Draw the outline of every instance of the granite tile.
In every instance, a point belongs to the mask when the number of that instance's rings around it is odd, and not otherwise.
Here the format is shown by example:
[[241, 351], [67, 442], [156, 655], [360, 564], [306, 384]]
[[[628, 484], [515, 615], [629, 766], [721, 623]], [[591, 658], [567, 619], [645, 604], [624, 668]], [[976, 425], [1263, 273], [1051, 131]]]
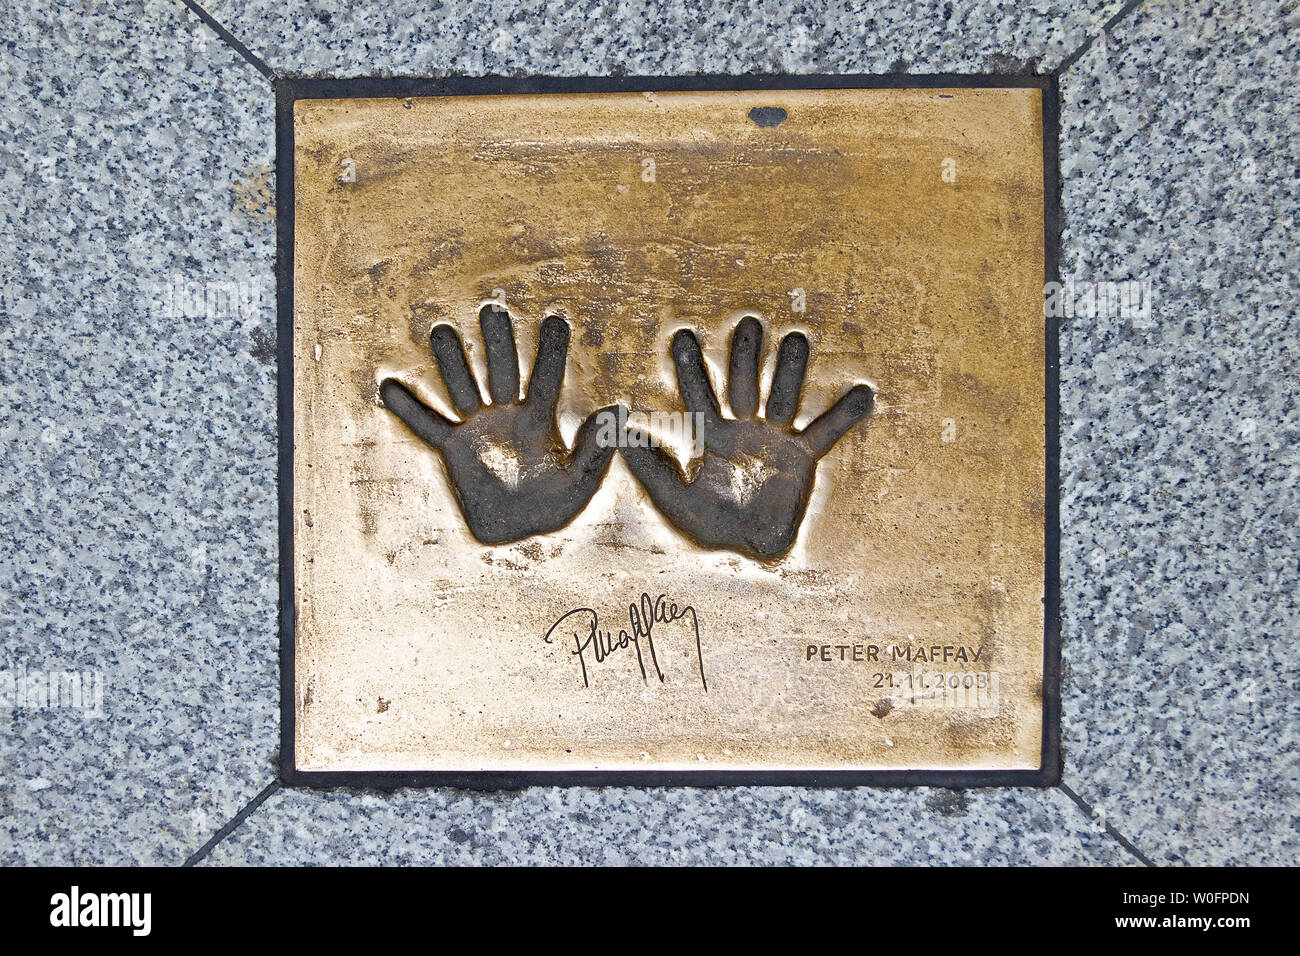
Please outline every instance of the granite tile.
[[206, 8], [276, 69], [288, 73], [331, 76], [444, 75], [448, 74], [669, 75], [700, 73], [786, 72], [790, 73], [975, 72], [1054, 68], [1123, 4], [1117, 0], [1072, 4], [1041, 0], [1020, 3], [937, 0], [905, 4], [881, 2], [805, 2], [762, 0], [731, 2], [549, 0], [524, 7], [485, 0], [457, 3], [399, 1], [380, 4], [297, 3], [221, 0]]
[[[0, 544], [0, 669], [15, 678], [73, 671], [100, 675], [102, 717], [11, 693], [0, 720], [0, 859], [7, 863], [162, 863], [183, 861], [272, 777], [277, 730], [275, 455], [271, 208], [265, 202], [274, 140], [270, 86], [176, 4], [158, 0], [132, 5], [21, 5], [9, 10], [0, 66], [5, 98], [0, 120], [4, 324], [0, 332], [0, 491], [6, 531]], [[235, 306], [203, 296], [175, 315], [158, 293], [173, 283], [217, 291], [242, 282]]]
[[1300, 15], [1292, 2], [1226, 6], [1193, 0], [1143, 5], [1064, 74], [1063, 83], [1064, 272], [1081, 280], [1149, 280], [1153, 306], [1149, 317], [1111, 315], [1062, 321], [1062, 482], [1066, 781], [1157, 863], [1294, 864], [1300, 853], [1299, 665], [1293, 652], [1300, 622], [1297, 594], [1299, 486], [1296, 373], [1300, 336], [1295, 307], [1300, 268], [1292, 233], [1298, 208], [1296, 115], [1300, 114]]
[[370, 792], [282, 790], [215, 849], [205, 862], [218, 865], [284, 865], [328, 861], [340, 864], [698, 865], [841, 865], [998, 864], [1123, 865], [1136, 862], [1058, 790], [810, 790], [773, 788], [640, 790], [535, 788], [525, 791], [477, 794], [449, 790]]

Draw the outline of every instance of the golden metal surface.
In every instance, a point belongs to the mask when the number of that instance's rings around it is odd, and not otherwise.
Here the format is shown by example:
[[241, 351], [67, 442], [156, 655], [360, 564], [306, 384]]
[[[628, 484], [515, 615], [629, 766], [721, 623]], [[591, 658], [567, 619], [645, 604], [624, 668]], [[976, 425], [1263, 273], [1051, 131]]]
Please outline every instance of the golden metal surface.
[[[1038, 767], [1042, 716], [1044, 533], [1043, 143], [1040, 92], [1029, 88], [444, 97], [299, 101], [295, 106], [294, 383], [296, 757], [299, 770], [700, 769], [1002, 769]], [[429, 347], [430, 328], [444, 322], [458, 328], [478, 382], [487, 383], [478, 310], [491, 299], [511, 312], [526, 386], [542, 319], [559, 313], [573, 329], [558, 414], [565, 441], [592, 410], [618, 402], [638, 413], [682, 410], [669, 344], [678, 328], [695, 330], [725, 412], [729, 337], [742, 315], [763, 323], [762, 389], [771, 381], [781, 336], [801, 329], [812, 346], [796, 425], [802, 427], [858, 382], [875, 390], [875, 409], [819, 461], [810, 505], [792, 550], [774, 561], [696, 545], [661, 514], [618, 453], [588, 505], [560, 530], [493, 547], [471, 536], [440, 458], [379, 401], [379, 382], [396, 377], [431, 408], [456, 417]], [[580, 659], [568, 624], [545, 636], [568, 611], [590, 608], [615, 639], [643, 594], [694, 608], [699, 644], [689, 615], [653, 624], [653, 643], [663, 680], [642, 678], [633, 645]], [[922, 679], [962, 685], [939, 695], [915, 687]]]

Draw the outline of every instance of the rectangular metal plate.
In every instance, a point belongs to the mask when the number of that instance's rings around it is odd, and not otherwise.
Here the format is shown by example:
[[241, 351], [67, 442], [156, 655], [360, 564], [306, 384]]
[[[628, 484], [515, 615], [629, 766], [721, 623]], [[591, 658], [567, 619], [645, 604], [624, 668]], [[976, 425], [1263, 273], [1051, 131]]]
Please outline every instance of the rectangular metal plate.
[[[300, 783], [748, 782], [1042, 784], [1056, 780], [1056, 336], [1042, 308], [1056, 253], [1055, 85], [1040, 77], [772, 77], [636, 80], [281, 81], [278, 89], [284, 776]], [[500, 360], [503, 329], [514, 329], [520, 379], [488, 374], [488, 335]], [[631, 413], [597, 445], [579, 427], [595, 410], [619, 404]], [[655, 435], [696, 480], [628, 438], [623, 421]], [[454, 343], [462, 340], [472, 381], [457, 386]], [[796, 406], [789, 396], [804, 343], [807, 367]], [[546, 385], [559, 388], [551, 434]], [[721, 407], [709, 418], [701, 374]]]

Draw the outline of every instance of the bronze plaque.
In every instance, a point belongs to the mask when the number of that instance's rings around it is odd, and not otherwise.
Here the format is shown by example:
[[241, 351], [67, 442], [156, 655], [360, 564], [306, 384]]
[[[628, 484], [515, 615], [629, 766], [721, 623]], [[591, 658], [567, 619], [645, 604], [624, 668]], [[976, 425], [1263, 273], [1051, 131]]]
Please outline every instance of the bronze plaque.
[[667, 80], [282, 81], [279, 94], [285, 777], [299, 783], [641, 782], [1050, 783], [1056, 779], [1055, 331], [1044, 318], [1044, 285], [1055, 269], [1055, 87], [1037, 77], [823, 78]]

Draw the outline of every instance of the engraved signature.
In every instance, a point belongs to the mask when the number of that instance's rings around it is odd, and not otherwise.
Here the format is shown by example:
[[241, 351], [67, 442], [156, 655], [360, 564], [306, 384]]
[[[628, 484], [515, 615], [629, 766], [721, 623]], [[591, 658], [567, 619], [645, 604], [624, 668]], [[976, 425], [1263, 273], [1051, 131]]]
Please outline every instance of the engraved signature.
[[694, 634], [699, 675], [704, 691], [708, 690], [703, 661], [698, 617], [693, 606], [680, 606], [662, 594], [652, 599], [648, 593], [642, 593], [638, 602], [628, 605], [628, 627], [614, 631], [601, 629], [598, 614], [593, 608], [582, 607], [569, 611], [556, 620], [544, 637], [545, 642], [554, 644], [553, 637], [562, 627], [569, 628], [574, 644], [571, 654], [578, 657], [585, 687], [589, 687], [588, 662], [600, 663], [617, 651], [630, 647], [634, 649], [643, 680], [648, 676], [642, 649], [643, 643], [655, 673], [661, 683], [666, 680], [656, 652], [653, 634], [655, 627], [689, 617]]

